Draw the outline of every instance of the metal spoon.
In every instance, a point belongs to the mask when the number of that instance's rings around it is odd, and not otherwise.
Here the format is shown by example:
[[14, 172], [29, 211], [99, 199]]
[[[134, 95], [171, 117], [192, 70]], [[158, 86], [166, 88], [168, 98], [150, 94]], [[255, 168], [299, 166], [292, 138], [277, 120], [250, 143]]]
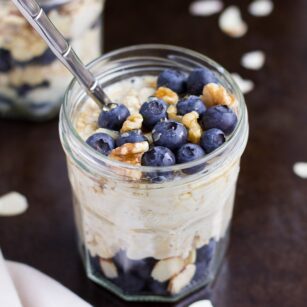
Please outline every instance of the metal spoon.
[[66, 41], [64, 37], [50, 20], [38, 3], [34, 0], [12, 0], [22, 14], [33, 27], [40, 35], [48, 45], [52, 51], [57, 57], [75, 77], [84, 88], [89, 96], [104, 110], [108, 110], [111, 106], [115, 105], [101, 87], [98, 81], [94, 76], [91, 71], [86, 68], [72, 48], [70, 44]]

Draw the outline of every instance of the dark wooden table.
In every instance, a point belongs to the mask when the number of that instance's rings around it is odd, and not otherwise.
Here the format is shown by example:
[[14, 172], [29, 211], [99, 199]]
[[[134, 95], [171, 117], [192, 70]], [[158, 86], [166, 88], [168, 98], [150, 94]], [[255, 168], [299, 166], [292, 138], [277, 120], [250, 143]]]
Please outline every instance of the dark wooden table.
[[[244, 16], [249, 26], [249, 33], [241, 39], [228, 38], [217, 27], [217, 16], [203, 18], [190, 16], [188, 12], [190, 0], [108, 0], [105, 18], [105, 44], [106, 50], [139, 43], [166, 43], [180, 45], [200, 51], [217, 60], [231, 71], [235, 71], [255, 81], [256, 89], [246, 96], [250, 117], [251, 132], [248, 146], [243, 158], [233, 223], [231, 244], [217, 280], [209, 295], [216, 307], [283, 306], [307, 306], [307, 195], [306, 182], [292, 174], [293, 162], [307, 160], [307, 32], [307, 0], [275, 0], [275, 12], [267, 18], [255, 18], [246, 13], [248, 1], [232, 1], [244, 9]], [[10, 218], [0, 218], [0, 244], [6, 258], [27, 263], [50, 275], [96, 306], [140, 306], [145, 304], [129, 304], [121, 301], [88, 280], [85, 276], [76, 247], [70, 191], [63, 152], [59, 142], [56, 120], [42, 124], [0, 120], [0, 195], [15, 189], [29, 198], [30, 208], [24, 215]], [[267, 64], [261, 71], [251, 72], [240, 67], [239, 60], [242, 53], [260, 48], [267, 53]], [[182, 303], [164, 306], [188, 306], [189, 300]], [[201, 292], [189, 301], [206, 296]]]

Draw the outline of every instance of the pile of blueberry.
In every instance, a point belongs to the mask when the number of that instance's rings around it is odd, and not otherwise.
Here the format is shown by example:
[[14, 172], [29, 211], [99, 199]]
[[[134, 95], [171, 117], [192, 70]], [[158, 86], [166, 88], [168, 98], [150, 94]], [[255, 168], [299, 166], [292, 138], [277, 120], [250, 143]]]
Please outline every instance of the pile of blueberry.
[[[93, 274], [99, 278], [106, 278], [122, 290], [125, 294], [132, 295], [150, 295], [154, 294], [167, 296], [170, 295], [167, 289], [168, 285], [168, 282], [160, 282], [151, 278], [151, 273], [158, 260], [152, 258], [148, 258], [137, 260], [133, 260], [129, 259], [124, 251], [120, 250], [112, 259], [117, 269], [118, 277], [111, 279], [104, 275], [99, 264], [99, 256], [92, 257], [89, 255], [91, 263], [91, 269]], [[197, 249], [196, 262], [196, 272], [190, 284], [192, 286], [195, 284], [205, 284], [211, 279], [213, 261], [218, 247], [218, 242], [213, 239], [211, 239], [209, 243]]]
[[[91, 136], [87, 141], [88, 144], [104, 155], [108, 155], [113, 149], [126, 143], [133, 143], [146, 141], [145, 133], [151, 132], [153, 143], [148, 151], [143, 154], [141, 163], [145, 166], [160, 167], [190, 162], [200, 158], [210, 153], [222, 145], [225, 141], [227, 136], [233, 132], [237, 123], [237, 117], [233, 110], [225, 105], [218, 105], [207, 108], [200, 96], [202, 93], [204, 86], [210, 83], [219, 83], [212, 71], [206, 68], [199, 68], [192, 71], [189, 76], [179, 71], [167, 69], [160, 73], [157, 83], [158, 88], [163, 87], [168, 88], [179, 95], [179, 100], [176, 106], [178, 115], [184, 115], [193, 111], [197, 112], [200, 115], [198, 121], [203, 131], [199, 144], [188, 143], [188, 130], [183, 124], [175, 120], [169, 119], [167, 112], [168, 104], [163, 100], [156, 97], [149, 97], [148, 101], [144, 102], [139, 111], [143, 118], [142, 129], [126, 132], [120, 135], [116, 140], [106, 133], [97, 133]], [[98, 121], [98, 125], [102, 128], [119, 131], [123, 124], [130, 114], [126, 106], [120, 104], [114, 106], [110, 111], [101, 111]], [[203, 167], [198, 166], [183, 171], [189, 174], [200, 171]], [[159, 181], [165, 179], [166, 175], [157, 174], [153, 177]]]

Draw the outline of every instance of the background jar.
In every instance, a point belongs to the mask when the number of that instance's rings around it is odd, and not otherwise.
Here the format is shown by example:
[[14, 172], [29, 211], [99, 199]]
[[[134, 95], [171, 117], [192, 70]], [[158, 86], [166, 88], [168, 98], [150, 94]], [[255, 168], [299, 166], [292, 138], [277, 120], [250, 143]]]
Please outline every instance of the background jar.
[[[71, 75], [57, 59], [36, 32], [21, 15], [11, 1], [5, 0], [0, 0], [0, 116], [4, 117], [25, 118], [35, 120], [43, 120], [51, 118], [57, 114], [64, 95], [65, 90], [71, 80]], [[87, 63], [101, 55], [102, 31], [102, 14], [105, 0], [40, 0], [39, 2], [49, 17], [61, 31], [83, 61]]]
[[[241, 156], [245, 148], [248, 135], [248, 123], [247, 112], [243, 97], [229, 74], [221, 66], [204, 56], [189, 50], [172, 46], [156, 45], [144, 45], [121, 49], [108, 54], [90, 64], [91, 69], [104, 87], [130, 77], [152, 75], [156, 76], [165, 68], [176, 68], [188, 73], [194, 68], [205, 66], [211, 69], [219, 80], [238, 100], [238, 125], [228, 141], [215, 151], [201, 159], [187, 164], [161, 168], [143, 167], [125, 164], [108, 159], [87, 146], [76, 130], [76, 121], [87, 98], [77, 82], [73, 82], [68, 90], [60, 116], [60, 136], [67, 158], [69, 178], [72, 186], [75, 216], [80, 246], [87, 273], [89, 278], [127, 300], [162, 301], [175, 301], [204, 286], [213, 281], [226, 250]], [[172, 180], [161, 183], [151, 183], [147, 180], [153, 172], [172, 174]], [[193, 175], [186, 171], [192, 168], [200, 170]], [[91, 115], [99, 111], [94, 106]]]

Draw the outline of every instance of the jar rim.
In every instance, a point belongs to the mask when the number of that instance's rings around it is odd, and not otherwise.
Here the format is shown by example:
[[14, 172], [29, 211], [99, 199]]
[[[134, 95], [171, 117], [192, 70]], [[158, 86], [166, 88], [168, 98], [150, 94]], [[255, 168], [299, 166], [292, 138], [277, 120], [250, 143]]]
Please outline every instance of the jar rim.
[[178, 171], [198, 166], [206, 163], [220, 156], [228, 148], [237, 141], [242, 130], [243, 125], [247, 123], [247, 109], [243, 95], [234, 79], [232, 77], [230, 73], [219, 64], [201, 53], [182, 47], [163, 44], [141, 44], [122, 48], [109, 52], [86, 65], [87, 69], [92, 69], [101, 62], [109, 60], [113, 57], [133, 51], [152, 50], [176, 51], [183, 54], [187, 54], [196, 59], [204, 61], [216, 69], [220, 73], [221, 73], [227, 82], [231, 86], [233, 93], [237, 99], [239, 104], [240, 114], [236, 127], [226, 142], [222, 144], [219, 148], [199, 159], [190, 162], [168, 166], [159, 167], [134, 165], [112, 159], [99, 153], [86, 143], [81, 137], [75, 128], [72, 118], [69, 115], [69, 106], [70, 108], [69, 94], [78, 83], [76, 79], [72, 80], [65, 94], [64, 101], [61, 108], [60, 119], [60, 129], [63, 124], [67, 126], [74, 142], [84, 150], [81, 155], [88, 162], [90, 162], [95, 169], [99, 169], [103, 165], [114, 167], [118, 167], [129, 170], [137, 170], [145, 173], [161, 171], [161, 172]]

